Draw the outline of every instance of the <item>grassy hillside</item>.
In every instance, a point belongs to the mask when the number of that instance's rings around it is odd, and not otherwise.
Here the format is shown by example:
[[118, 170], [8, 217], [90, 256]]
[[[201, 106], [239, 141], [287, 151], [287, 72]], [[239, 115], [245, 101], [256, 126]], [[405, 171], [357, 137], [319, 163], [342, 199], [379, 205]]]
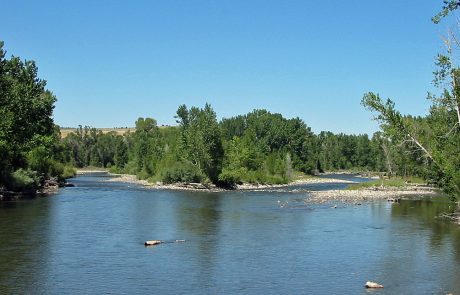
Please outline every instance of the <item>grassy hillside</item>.
[[[135, 127], [117, 127], [115, 128], [97, 128], [95, 129], [100, 130], [105, 134], [111, 132], [116, 132], [118, 136], [119, 135], [123, 135], [127, 132], [133, 132], [135, 131]], [[78, 128], [69, 128], [61, 127], [60, 130], [62, 139], [63, 138], [64, 138], [69, 134], [72, 132], [76, 132]], [[171, 127], [167, 125], [162, 125], [158, 127], [160, 128]]]
[[[125, 128], [95, 128], [99, 130], [100, 130], [104, 133], [115, 132], [119, 135], [123, 135], [126, 132], [131, 131], [129, 132], [134, 132], [136, 128], [132, 127], [127, 127]], [[77, 128], [62, 128], [60, 129], [61, 135], [61, 137], [64, 138], [70, 133], [72, 132], [76, 132]]]

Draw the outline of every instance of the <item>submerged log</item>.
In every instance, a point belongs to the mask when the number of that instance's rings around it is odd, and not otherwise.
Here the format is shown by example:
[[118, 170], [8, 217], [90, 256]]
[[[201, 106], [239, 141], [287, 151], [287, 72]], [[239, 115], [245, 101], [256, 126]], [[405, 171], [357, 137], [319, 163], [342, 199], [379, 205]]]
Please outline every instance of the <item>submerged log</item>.
[[384, 286], [374, 282], [368, 281], [367, 281], [365, 285], [366, 288], [384, 288]]

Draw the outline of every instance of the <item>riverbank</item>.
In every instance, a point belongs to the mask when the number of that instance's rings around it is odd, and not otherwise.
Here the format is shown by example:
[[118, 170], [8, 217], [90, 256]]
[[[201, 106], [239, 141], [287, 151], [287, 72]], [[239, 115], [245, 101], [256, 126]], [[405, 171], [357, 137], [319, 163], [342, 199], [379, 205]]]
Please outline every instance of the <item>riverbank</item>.
[[315, 191], [311, 191], [307, 194], [309, 195], [308, 202], [319, 203], [325, 203], [336, 202], [360, 204], [366, 202], [378, 200], [387, 200], [393, 202], [397, 202], [401, 199], [418, 199], [422, 197], [439, 195], [442, 193], [437, 189], [429, 186], [421, 185], [409, 185], [404, 187], [379, 187], [363, 188], [352, 190], [337, 190]]
[[[402, 187], [382, 186], [363, 187], [351, 190], [347, 189], [341, 190], [309, 191], [305, 191], [308, 195], [307, 202], [320, 203], [336, 202], [351, 203], [362, 203], [377, 200], [387, 200], [396, 201], [400, 199], [415, 199], [427, 196], [432, 196], [439, 195], [440, 191], [435, 188], [429, 186], [418, 184], [408, 184]], [[233, 191], [270, 191], [274, 189], [279, 189], [312, 184], [316, 184], [339, 183], [353, 185], [359, 183], [345, 179], [329, 177], [307, 176], [297, 179], [287, 184], [251, 184], [247, 183], [241, 184], [229, 189], [218, 187], [212, 184], [206, 185], [199, 183], [186, 183], [164, 184], [160, 182], [151, 183], [146, 180], [139, 180], [135, 175], [125, 174], [118, 174], [108, 173], [109, 177], [103, 181], [129, 183], [143, 186], [153, 189], [157, 189], [191, 191], [206, 191], [210, 192]], [[78, 174], [84, 174], [103, 173], [103, 170], [87, 170], [83, 171], [79, 171]], [[300, 192], [298, 189], [292, 192]]]
[[[206, 185], [199, 183], [186, 183], [164, 184], [160, 182], [155, 183], [151, 183], [145, 180], [139, 180], [135, 175], [125, 174], [114, 174], [110, 173], [108, 174], [114, 177], [106, 179], [106, 181], [131, 183], [145, 186], [150, 188], [157, 189], [183, 190], [194, 191], [208, 191], [212, 192], [237, 190], [246, 191], [260, 191], [293, 186], [310, 184], [339, 183], [352, 184], [356, 182], [343, 179], [325, 178], [312, 176], [298, 179], [287, 184], [252, 184], [246, 183], [238, 185], [231, 189], [221, 188], [212, 184]], [[87, 174], [94, 173], [93, 171], [89, 172], [86, 172]], [[80, 173], [84, 174], [85, 172], [81, 171]]]
[[95, 168], [89, 167], [91, 168], [80, 168], [76, 170], [76, 175], [94, 174], [107, 173], [109, 173], [108, 169], [100, 168]]
[[[0, 189], [0, 201], [11, 201], [21, 199], [32, 199], [38, 196], [47, 196], [52, 195], [58, 192], [59, 188], [66, 186], [66, 183], [59, 182], [55, 179], [49, 179], [44, 182], [43, 187], [33, 188], [21, 191], [12, 191], [4, 189]], [[67, 185], [70, 186], [72, 185]]]

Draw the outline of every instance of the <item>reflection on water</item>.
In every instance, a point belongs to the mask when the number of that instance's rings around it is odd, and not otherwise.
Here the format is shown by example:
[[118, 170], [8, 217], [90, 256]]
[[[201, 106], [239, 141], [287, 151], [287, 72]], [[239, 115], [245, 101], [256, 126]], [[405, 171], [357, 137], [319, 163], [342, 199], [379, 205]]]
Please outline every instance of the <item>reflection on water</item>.
[[394, 219], [399, 218], [403, 220], [410, 218], [416, 219], [422, 222], [423, 226], [422, 228], [428, 228], [430, 248], [435, 251], [443, 247], [447, 243], [454, 243], [455, 245], [452, 249], [456, 257], [456, 260], [460, 262], [460, 235], [459, 226], [451, 222], [439, 220], [436, 217], [443, 213], [450, 213], [454, 212], [455, 206], [446, 198], [444, 199], [439, 199], [434, 203], [432, 200], [428, 199], [424, 201], [402, 201], [400, 205], [392, 207], [392, 216]]
[[[34, 290], [35, 285], [40, 284], [48, 269], [47, 265], [46, 252], [49, 245], [49, 217], [52, 213], [46, 201], [36, 206], [41, 200], [32, 201], [26, 200], [24, 201], [8, 202], [0, 203], [0, 293], [9, 293], [14, 294], [16, 290], [30, 291]], [[35, 272], [30, 270], [40, 270], [40, 272]]]
[[[178, 294], [224, 294], [233, 293], [256, 294], [367, 294], [363, 287], [366, 280], [375, 280], [385, 285], [385, 289], [372, 293], [385, 294], [440, 294], [460, 292], [460, 231], [458, 225], [436, 220], [437, 214], [451, 210], [448, 200], [402, 201], [398, 204], [378, 202], [357, 206], [341, 206], [333, 210], [330, 205], [305, 204], [306, 193], [282, 192], [244, 192], [198, 193], [152, 190], [132, 185], [108, 182], [99, 177], [80, 177], [75, 179], [76, 187], [63, 189], [57, 196], [25, 201], [0, 203], [0, 294], [35, 293], [135, 293], [148, 292]], [[187, 239], [186, 243], [162, 245], [144, 248], [143, 242], [150, 239]], [[338, 186], [331, 184], [318, 189], [325, 189]]]

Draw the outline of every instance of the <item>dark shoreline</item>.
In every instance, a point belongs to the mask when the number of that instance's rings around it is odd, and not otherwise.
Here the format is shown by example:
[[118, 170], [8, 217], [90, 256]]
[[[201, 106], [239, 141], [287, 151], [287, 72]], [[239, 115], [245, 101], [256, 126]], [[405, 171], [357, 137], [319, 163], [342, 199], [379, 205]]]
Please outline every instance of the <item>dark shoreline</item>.
[[34, 199], [38, 197], [47, 197], [53, 195], [59, 191], [59, 188], [70, 186], [73, 186], [65, 181], [63, 182], [58, 181], [55, 179], [51, 179], [46, 181], [42, 187], [25, 190], [19, 192], [7, 190], [0, 190], [0, 202], [13, 201], [23, 199], [27, 200], [30, 199]]

